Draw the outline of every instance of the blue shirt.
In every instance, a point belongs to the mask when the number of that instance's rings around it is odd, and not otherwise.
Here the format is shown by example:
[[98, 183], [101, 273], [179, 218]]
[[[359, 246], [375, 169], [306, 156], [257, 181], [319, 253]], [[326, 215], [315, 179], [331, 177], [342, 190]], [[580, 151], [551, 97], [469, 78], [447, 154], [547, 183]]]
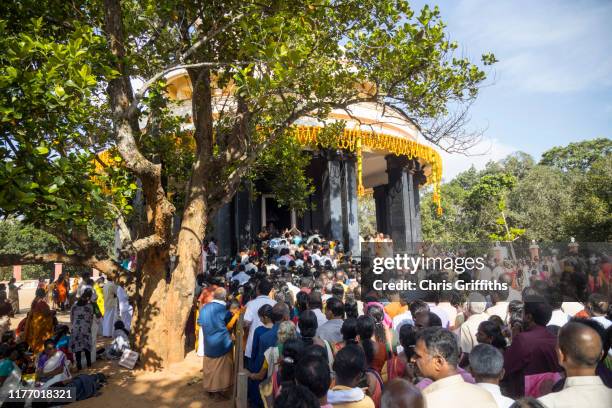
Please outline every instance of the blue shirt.
[[212, 301], [201, 308], [198, 320], [198, 324], [202, 327], [204, 335], [204, 352], [205, 356], [212, 358], [220, 357], [230, 352], [233, 344], [229, 332], [226, 327], [226, 322], [230, 319], [231, 315], [223, 302]]
[[259, 339], [259, 343], [257, 353], [255, 356], [254, 366], [260, 369], [263, 364], [265, 357], [265, 352], [268, 348], [273, 347], [277, 345], [277, 340], [279, 327], [280, 323], [275, 323], [273, 327], [263, 334], [261, 336]]

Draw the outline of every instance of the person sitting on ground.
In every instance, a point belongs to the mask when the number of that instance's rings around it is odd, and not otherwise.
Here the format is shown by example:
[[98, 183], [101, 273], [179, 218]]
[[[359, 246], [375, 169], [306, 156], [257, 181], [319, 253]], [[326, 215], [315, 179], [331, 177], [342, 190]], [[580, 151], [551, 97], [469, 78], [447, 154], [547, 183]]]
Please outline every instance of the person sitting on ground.
[[58, 383], [62, 384], [70, 380], [71, 377], [68, 360], [65, 354], [60, 350], [56, 349], [56, 343], [51, 339], [44, 340], [44, 350], [37, 356], [36, 371], [36, 383], [43, 388], [47, 388]]
[[566, 375], [565, 385], [562, 391], [548, 394], [538, 399], [548, 408], [580, 407], [601, 408], [609, 408], [612, 404], [612, 389], [607, 388], [595, 372], [598, 363], [602, 355], [602, 341], [600, 335], [593, 329], [585, 324], [571, 321], [559, 330], [557, 352], [560, 365], [565, 369]]
[[115, 360], [121, 358], [124, 350], [129, 349], [130, 345], [129, 340], [129, 333], [125, 327], [123, 321], [119, 320], [114, 323], [113, 341], [110, 346], [106, 352], [106, 358]]
[[295, 376], [297, 383], [306, 387], [318, 398], [321, 408], [331, 408], [331, 405], [327, 401], [327, 393], [329, 389], [331, 381], [331, 377], [329, 367], [327, 362], [324, 358], [312, 355], [308, 355], [300, 359]]
[[418, 388], [408, 381], [404, 379], [396, 378], [387, 383], [381, 399], [381, 408], [425, 408], [425, 402], [422, 394]]
[[445, 329], [437, 327], [430, 327], [422, 330], [418, 335], [415, 349], [414, 360], [421, 373], [435, 382], [423, 389], [427, 408], [445, 408], [451, 406], [455, 408], [470, 408], [474, 407], [485, 408], [498, 408], [494, 398], [485, 390], [473, 384], [467, 383], [457, 371], [457, 366], [460, 354], [457, 340], [453, 333]]
[[479, 344], [471, 350], [473, 351], [469, 354], [470, 370], [476, 381], [477, 385], [491, 393], [497, 404], [498, 408], [509, 408], [515, 401], [502, 395], [499, 385], [499, 382], [504, 375], [503, 368], [503, 355], [497, 348], [489, 344]]
[[349, 344], [339, 351], [335, 358], [333, 369], [336, 375], [336, 385], [329, 390], [327, 396], [328, 403], [335, 408], [374, 408], [375, 406], [371, 398], [365, 394], [358, 384], [366, 369], [366, 364], [365, 355], [362, 349], [357, 345]]

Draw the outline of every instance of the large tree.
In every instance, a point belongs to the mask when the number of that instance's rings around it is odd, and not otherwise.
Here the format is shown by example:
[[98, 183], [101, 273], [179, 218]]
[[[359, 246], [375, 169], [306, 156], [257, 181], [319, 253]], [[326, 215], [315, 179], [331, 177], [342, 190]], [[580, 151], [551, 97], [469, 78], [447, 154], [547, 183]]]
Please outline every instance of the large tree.
[[[260, 2], [245, 0], [214, 1], [142, 0], [4, 2], [0, 27], [0, 155], [6, 164], [0, 168], [0, 213], [16, 215], [56, 236], [68, 250], [42, 254], [8, 254], [0, 256], [0, 264], [56, 261], [90, 266], [127, 283], [136, 302], [135, 342], [149, 368], [158, 368], [184, 357], [184, 328], [191, 306], [200, 247], [210, 216], [233, 196], [258, 159], [290, 135], [294, 124], [302, 115], [324, 120], [332, 109], [349, 109], [358, 102], [373, 102], [392, 109], [417, 125], [426, 139], [451, 152], [465, 149], [478, 140], [464, 129], [467, 108], [476, 96], [486, 74], [467, 59], [453, 56], [458, 45], [447, 38], [437, 9], [425, 7], [416, 15], [405, 0], [313, 0]], [[137, 254], [138, 266], [134, 275], [122, 270], [116, 259], [88, 233], [88, 222], [103, 217], [113, 219], [122, 234], [122, 255]], [[192, 130], [185, 128], [186, 119], [175, 117], [176, 103], [168, 99], [164, 81], [167, 73], [185, 69], [193, 90], [190, 102]], [[483, 55], [484, 65], [495, 62], [491, 54]], [[134, 90], [132, 81], [139, 77], [144, 85]], [[171, 227], [178, 215], [180, 229]], [[133, 202], [142, 202], [141, 212]]]

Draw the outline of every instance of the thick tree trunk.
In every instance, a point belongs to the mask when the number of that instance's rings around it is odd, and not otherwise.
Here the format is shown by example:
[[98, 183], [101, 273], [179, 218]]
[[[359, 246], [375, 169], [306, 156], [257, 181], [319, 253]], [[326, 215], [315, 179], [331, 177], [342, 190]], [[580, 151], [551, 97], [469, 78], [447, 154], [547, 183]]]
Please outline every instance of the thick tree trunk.
[[142, 268], [142, 274], [139, 280], [141, 284], [135, 331], [136, 335], [136, 343], [141, 352], [146, 369], [154, 370], [166, 367], [172, 363], [182, 361], [186, 355], [185, 345], [186, 341], [185, 328], [194, 299], [195, 280], [207, 218], [206, 205], [203, 194], [203, 173], [201, 164], [198, 160], [194, 166], [194, 170], [188, 191], [187, 204], [183, 216], [176, 249], [176, 265], [172, 271], [168, 271], [168, 253], [160, 254], [160, 251], [151, 251]]

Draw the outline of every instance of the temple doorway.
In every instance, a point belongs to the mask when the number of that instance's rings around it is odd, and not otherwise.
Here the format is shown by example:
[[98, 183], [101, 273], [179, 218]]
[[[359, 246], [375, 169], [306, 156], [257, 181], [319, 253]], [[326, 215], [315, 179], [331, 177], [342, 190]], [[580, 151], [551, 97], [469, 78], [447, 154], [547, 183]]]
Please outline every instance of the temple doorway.
[[275, 230], [282, 232], [283, 230], [292, 228], [295, 224], [295, 211], [285, 206], [280, 206], [277, 201], [273, 197], [273, 195], [267, 194], [263, 194], [261, 197], [261, 224], [269, 227], [272, 223]]

